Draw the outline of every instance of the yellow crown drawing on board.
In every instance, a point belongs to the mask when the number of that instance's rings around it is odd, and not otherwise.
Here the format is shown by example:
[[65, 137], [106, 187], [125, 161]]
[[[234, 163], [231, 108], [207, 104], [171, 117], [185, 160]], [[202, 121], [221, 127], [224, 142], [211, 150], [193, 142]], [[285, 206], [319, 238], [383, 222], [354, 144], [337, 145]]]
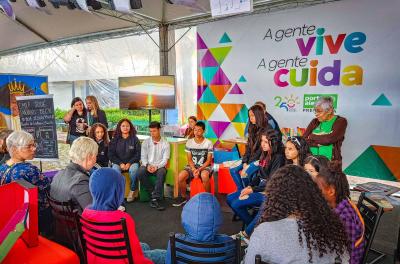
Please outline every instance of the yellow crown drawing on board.
[[10, 92], [10, 94], [20, 94], [25, 92], [25, 88], [24, 83], [23, 85], [20, 81], [19, 83], [14, 79], [15, 80], [8, 84], [8, 85]]

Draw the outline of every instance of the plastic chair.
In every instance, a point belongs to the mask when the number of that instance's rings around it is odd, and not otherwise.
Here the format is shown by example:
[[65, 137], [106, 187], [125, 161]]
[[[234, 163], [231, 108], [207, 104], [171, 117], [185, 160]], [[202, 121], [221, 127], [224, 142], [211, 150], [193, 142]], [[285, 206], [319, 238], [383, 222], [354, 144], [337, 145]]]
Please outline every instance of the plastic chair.
[[[364, 255], [362, 263], [365, 264], [372, 264], [377, 262], [386, 256], [385, 254], [371, 248], [372, 243], [381, 217], [383, 213], [383, 207], [367, 197], [366, 193], [361, 193], [357, 206], [364, 220], [365, 226], [365, 233], [364, 233], [366, 241], [366, 246]], [[372, 259], [372, 261], [368, 262], [368, 256], [371, 251], [379, 256]]]
[[112, 222], [95, 222], [87, 219], [77, 214], [78, 223], [80, 226], [79, 231], [80, 237], [83, 243], [83, 247], [86, 253], [86, 258], [88, 252], [96, 256], [104, 259], [115, 260], [117, 259], [122, 260], [127, 260], [129, 264], [133, 264], [132, 252], [129, 239], [128, 231], [125, 218], [122, 217], [120, 221]]
[[[241, 242], [239, 238], [234, 239], [224, 243], [215, 243], [211, 244], [203, 243], [195, 243], [187, 241], [177, 238], [175, 233], [170, 233], [170, 237], [171, 263], [174, 264], [180, 263], [197, 264], [205, 263], [220, 264], [230, 263], [231, 264], [239, 264], [241, 260]], [[193, 257], [198, 258], [204, 259], [204, 261], [192, 260], [185, 258], [182, 254]], [[224, 248], [230, 245], [233, 250], [226, 250], [222, 252], [218, 252], [218, 249]], [[206, 249], [210, 249], [210, 251], [214, 251], [214, 253], [202, 252], [200, 251]], [[225, 257], [225, 260], [221, 261], [215, 261], [212, 259], [221, 258]], [[178, 247], [177, 243], [181, 244]]]

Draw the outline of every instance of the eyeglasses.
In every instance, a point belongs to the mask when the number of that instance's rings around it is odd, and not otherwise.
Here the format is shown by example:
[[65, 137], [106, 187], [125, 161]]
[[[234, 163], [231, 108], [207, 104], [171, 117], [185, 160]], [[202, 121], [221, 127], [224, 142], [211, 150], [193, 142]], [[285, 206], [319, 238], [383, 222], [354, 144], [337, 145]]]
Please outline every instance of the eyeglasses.
[[33, 143], [31, 144], [30, 144], [22, 146], [18, 146], [18, 147], [23, 148], [37, 148], [38, 144], [37, 143]]
[[301, 144], [297, 137], [293, 136], [289, 136], [288, 138], [288, 142], [289, 141], [296, 143], [300, 148]]

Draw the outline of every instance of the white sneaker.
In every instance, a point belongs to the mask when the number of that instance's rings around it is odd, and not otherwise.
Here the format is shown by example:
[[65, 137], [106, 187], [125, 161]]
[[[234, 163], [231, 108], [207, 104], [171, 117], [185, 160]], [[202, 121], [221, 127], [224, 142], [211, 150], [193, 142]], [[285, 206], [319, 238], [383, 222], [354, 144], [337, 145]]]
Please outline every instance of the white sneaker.
[[125, 207], [121, 205], [121, 206], [118, 207], [118, 211], [119, 210], [123, 212], [127, 211], [126, 210], [126, 208]]
[[127, 198], [127, 202], [132, 202], [134, 199], [133, 195], [134, 197], [134, 191], [130, 191]]

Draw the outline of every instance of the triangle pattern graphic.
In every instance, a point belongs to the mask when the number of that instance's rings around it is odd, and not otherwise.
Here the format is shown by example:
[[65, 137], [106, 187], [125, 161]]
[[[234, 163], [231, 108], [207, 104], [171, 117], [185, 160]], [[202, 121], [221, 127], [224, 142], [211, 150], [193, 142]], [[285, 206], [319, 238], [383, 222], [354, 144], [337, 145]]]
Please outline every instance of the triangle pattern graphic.
[[208, 119], [214, 111], [215, 109], [218, 105], [217, 103], [201, 103], [199, 102], [198, 104], [201, 109], [202, 112], [206, 120], [207, 119]]
[[237, 123], [236, 122], [232, 123], [232, 124], [239, 135], [240, 137], [244, 137], [246, 125], [246, 123]]
[[219, 102], [220, 102], [227, 93], [229, 90], [231, 86], [230, 84], [226, 85], [210, 85], [210, 89], [214, 92], [213, 93]]
[[218, 101], [212, 92], [210, 88], [208, 88], [204, 90], [201, 97], [198, 101], [198, 102], [205, 103], [218, 103]]
[[386, 96], [382, 93], [374, 102], [372, 105], [379, 106], [392, 106], [392, 104]]
[[199, 33], [197, 33], [197, 48], [198, 50], [207, 49], [207, 47], [205, 43], [201, 37]]
[[220, 104], [215, 108], [215, 109], [211, 115], [212, 116], [209, 116], [207, 120], [212, 121], [222, 121], [229, 122], [231, 121], [222, 108]]
[[224, 60], [232, 48], [232, 46], [224, 46], [226, 47], [222, 47], [210, 48], [209, 50], [220, 65], [221, 65]]
[[201, 73], [200, 72], [199, 70], [197, 73], [197, 86], [207, 86], [207, 84], [203, 78]]
[[383, 180], [396, 181], [396, 179], [372, 146], [370, 146], [358, 157], [344, 170], [345, 174], [359, 176], [367, 178], [372, 178], [379, 179]]
[[243, 92], [240, 88], [237, 83], [233, 86], [233, 87], [229, 93], [230, 94], [243, 94]]
[[243, 106], [243, 104], [221, 104], [221, 106], [227, 115], [228, 117], [231, 121], [235, 118], [242, 108]]
[[219, 69], [219, 67], [200, 67], [200, 70], [202, 77], [206, 83], [207, 84], [209, 84], [213, 79], [215, 75]]
[[209, 121], [210, 126], [212, 127], [215, 133], [218, 138], [221, 136], [228, 126], [229, 126], [230, 122], [216, 121]]
[[221, 38], [219, 42], [221, 44], [228, 43], [232, 42], [230, 38], [226, 32], [225, 32]]
[[204, 136], [209, 139], [213, 138], [217, 138], [217, 137], [214, 131], [212, 126], [208, 123], [210, 122], [204, 120], [203, 122], [205, 123], [206, 129]]
[[372, 146], [379, 156], [383, 161], [387, 167], [395, 177], [399, 180], [400, 180], [400, 165], [399, 167], [398, 162], [400, 159], [400, 147], [384, 146], [372, 145]]
[[243, 105], [241, 110], [240, 111], [235, 117], [233, 120], [233, 122], [242, 123], [247, 123], [248, 119], [248, 110], [246, 106], [247, 105]]
[[214, 57], [210, 52], [211, 51], [207, 51], [203, 58], [202, 59], [200, 63], [200, 67], [215, 67], [219, 66], [218, 62], [216, 61]]
[[246, 78], [242, 75], [241, 76], [238, 82], [247, 82]]
[[222, 68], [219, 67], [215, 74], [215, 75], [211, 82], [207, 82], [208, 84], [219, 85], [231, 85], [231, 83], [228, 78], [223, 71]]
[[202, 120], [206, 119], [198, 103], [197, 106], [197, 118], [198, 120]]
[[207, 86], [198, 86], [197, 91], [197, 100], [199, 100], [202, 96], [202, 95], [207, 88]]

